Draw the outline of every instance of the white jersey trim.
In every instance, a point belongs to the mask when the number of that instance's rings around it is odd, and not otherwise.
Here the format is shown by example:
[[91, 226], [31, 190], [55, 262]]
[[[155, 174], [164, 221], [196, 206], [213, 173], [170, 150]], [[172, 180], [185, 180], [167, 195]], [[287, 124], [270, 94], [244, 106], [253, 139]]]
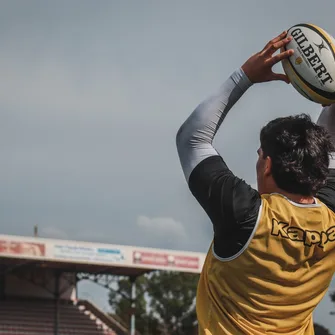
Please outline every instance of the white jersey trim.
[[314, 204], [307, 204], [297, 203], [289, 199], [285, 196], [283, 194], [277, 193], [272, 193], [269, 195], [278, 195], [282, 197], [286, 200], [291, 204], [297, 207], [306, 208], [317, 207], [321, 207], [321, 206], [320, 202], [319, 204], [316, 198], [314, 196], [313, 198], [315, 202]]
[[263, 204], [263, 198], [260, 206], [257, 218], [256, 223], [250, 236], [248, 240], [239, 252], [232, 256], [224, 258], [219, 256], [215, 253], [214, 246], [214, 242], [212, 245], [212, 252], [215, 258], [219, 260], [219, 261], [226, 262], [231, 261], [239, 257], [248, 247], [251, 241], [252, 240], [257, 229], [259, 224], [262, 212]]

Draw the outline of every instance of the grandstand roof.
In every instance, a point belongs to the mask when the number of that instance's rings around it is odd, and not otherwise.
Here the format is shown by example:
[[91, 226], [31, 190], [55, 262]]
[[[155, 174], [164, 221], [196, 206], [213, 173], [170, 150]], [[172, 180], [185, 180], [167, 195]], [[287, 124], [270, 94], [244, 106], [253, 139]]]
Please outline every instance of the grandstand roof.
[[4, 235], [0, 235], [0, 264], [15, 268], [27, 266], [32, 267], [56, 269], [63, 271], [75, 273], [81, 272], [95, 274], [107, 274], [123, 276], [137, 276], [152, 270], [172, 270], [186, 272], [200, 273], [205, 259], [205, 254], [200, 253], [139, 247], [75, 241], [50, 239], [35, 237], [28, 237]]

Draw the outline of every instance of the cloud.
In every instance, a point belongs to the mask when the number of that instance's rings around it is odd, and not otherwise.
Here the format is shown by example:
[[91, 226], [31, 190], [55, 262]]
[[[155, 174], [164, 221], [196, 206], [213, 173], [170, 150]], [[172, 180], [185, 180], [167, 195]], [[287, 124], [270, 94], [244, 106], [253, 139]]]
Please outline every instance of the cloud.
[[89, 227], [85, 227], [75, 233], [74, 237], [76, 240], [88, 242], [93, 242], [114, 243], [114, 241], [110, 241], [108, 240], [109, 236], [106, 236], [106, 231], [103, 231], [99, 229], [94, 229]]
[[139, 228], [143, 231], [143, 234], [148, 234], [153, 238], [172, 239], [170, 238], [178, 239], [182, 239], [186, 238], [186, 233], [185, 228], [182, 223], [176, 221], [172, 218], [166, 217], [157, 217], [151, 218], [144, 216], [139, 216], [136, 223]]

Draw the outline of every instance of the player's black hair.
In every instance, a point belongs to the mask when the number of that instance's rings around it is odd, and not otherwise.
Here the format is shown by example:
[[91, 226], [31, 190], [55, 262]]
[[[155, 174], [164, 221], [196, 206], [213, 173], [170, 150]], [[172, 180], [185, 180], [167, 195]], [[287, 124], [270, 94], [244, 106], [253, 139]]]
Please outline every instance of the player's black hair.
[[263, 152], [263, 158], [270, 157], [272, 161], [272, 175], [278, 187], [286, 192], [308, 196], [314, 195], [325, 183], [329, 170], [330, 153], [334, 151], [334, 146], [326, 129], [314, 123], [308, 115], [304, 114], [299, 115], [279, 118], [269, 122], [261, 131], [260, 136], [261, 147]]

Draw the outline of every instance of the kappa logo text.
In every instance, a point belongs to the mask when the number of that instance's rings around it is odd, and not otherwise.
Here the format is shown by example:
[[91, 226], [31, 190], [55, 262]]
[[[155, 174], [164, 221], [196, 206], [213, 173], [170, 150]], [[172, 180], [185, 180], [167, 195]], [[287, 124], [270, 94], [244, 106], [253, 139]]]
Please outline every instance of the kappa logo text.
[[272, 228], [271, 235], [280, 237], [303, 243], [305, 246], [309, 246], [316, 245], [322, 248], [329, 242], [335, 241], [335, 226], [332, 226], [326, 231], [304, 230], [300, 228], [291, 226], [290, 227], [288, 223], [279, 221], [273, 218], [272, 223]]

